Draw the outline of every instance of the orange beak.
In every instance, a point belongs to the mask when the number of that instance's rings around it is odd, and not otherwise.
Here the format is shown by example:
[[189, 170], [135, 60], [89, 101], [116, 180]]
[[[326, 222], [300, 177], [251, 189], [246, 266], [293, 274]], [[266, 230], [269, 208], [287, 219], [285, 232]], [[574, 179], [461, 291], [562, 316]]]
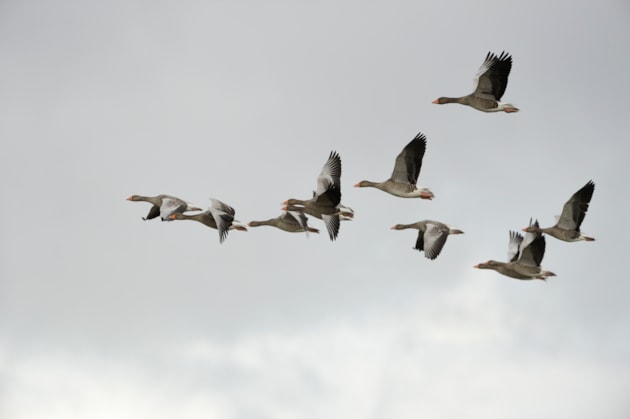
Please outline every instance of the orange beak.
[[435, 100], [431, 102], [434, 104], [439, 104], [438, 99]]

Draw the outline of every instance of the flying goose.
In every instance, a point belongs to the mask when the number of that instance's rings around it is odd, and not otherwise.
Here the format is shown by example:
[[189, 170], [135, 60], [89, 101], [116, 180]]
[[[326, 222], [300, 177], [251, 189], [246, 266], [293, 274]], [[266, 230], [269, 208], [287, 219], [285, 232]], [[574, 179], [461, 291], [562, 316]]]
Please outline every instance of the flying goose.
[[512, 58], [508, 53], [503, 52], [498, 56], [489, 51], [474, 80], [475, 90], [471, 94], [461, 97], [454, 98], [446, 97], [440, 97], [432, 102], [435, 104], [458, 103], [469, 106], [484, 112], [496, 112], [503, 111], [507, 113], [517, 112], [520, 110], [513, 105], [508, 103], [501, 103], [500, 100], [504, 93], [508, 82], [508, 78], [512, 65]]
[[183, 200], [172, 196], [162, 194], [153, 197], [149, 197], [138, 195], [133, 195], [125, 199], [132, 201], [142, 201], [151, 203], [152, 206], [147, 216], [142, 218], [144, 220], [150, 220], [159, 216], [160, 216], [162, 221], [168, 221], [171, 214], [182, 213], [188, 211], [200, 211], [202, 208], [195, 207]]
[[393, 172], [390, 178], [382, 182], [374, 182], [363, 180], [353, 186], [358, 187], [373, 187], [398, 197], [407, 198], [413, 198], [432, 199], [435, 195], [427, 188], [422, 188], [418, 189], [416, 185], [420, 171], [424, 154], [426, 149], [426, 136], [419, 132], [414, 139], [406, 145], [397, 157]]
[[[548, 277], [557, 275], [552, 272], [542, 269], [540, 265], [544, 256], [545, 248], [545, 239], [541, 232], [533, 233], [527, 232], [524, 239], [518, 232], [510, 231], [510, 237], [508, 251], [508, 263], [491, 260], [474, 266], [475, 268], [484, 269], [492, 269], [504, 275], [514, 278], [524, 280], [539, 279], [544, 280]], [[538, 227], [538, 220], [532, 225]]]
[[331, 240], [332, 242], [338, 237], [339, 223], [339, 215], [340, 211], [338, 207], [340, 203], [341, 197], [340, 177], [341, 175], [341, 158], [337, 152], [331, 151], [328, 159], [324, 165], [317, 179], [317, 187], [311, 198], [307, 200], [289, 199], [282, 203], [286, 206], [284, 210], [295, 210], [302, 211], [324, 221]]
[[170, 220], [192, 220], [197, 221], [209, 227], [217, 230], [219, 234], [219, 239], [221, 244], [227, 237], [228, 231], [234, 229], [242, 231], [247, 231], [246, 227], [238, 221], [234, 219], [235, 211], [232, 207], [216, 199], [210, 198], [211, 206], [205, 211], [200, 213], [189, 215], [181, 213], [176, 213], [169, 216]]
[[582, 188], [572, 195], [570, 199], [563, 206], [562, 214], [557, 217], [557, 221], [555, 225], [547, 228], [540, 228], [536, 225], [524, 228], [522, 231], [534, 233], [539, 232], [545, 233], [560, 240], [568, 242], [583, 241], [594, 241], [595, 239], [591, 237], [583, 235], [580, 231], [580, 227], [588, 209], [595, 187], [594, 181], [590, 180]]
[[424, 251], [427, 259], [434, 260], [439, 255], [446, 241], [449, 234], [463, 234], [463, 231], [451, 227], [440, 222], [429, 220], [425, 220], [410, 224], [398, 224], [390, 228], [394, 230], [413, 229], [418, 229], [418, 235], [414, 249], [420, 251]]

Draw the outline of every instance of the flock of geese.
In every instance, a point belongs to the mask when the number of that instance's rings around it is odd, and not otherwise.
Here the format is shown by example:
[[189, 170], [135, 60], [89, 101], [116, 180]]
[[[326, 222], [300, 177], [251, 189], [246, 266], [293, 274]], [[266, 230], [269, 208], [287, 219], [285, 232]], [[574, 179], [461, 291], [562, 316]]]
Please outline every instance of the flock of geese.
[[[153, 205], [144, 220], [149, 220], [160, 217], [162, 221], [181, 220], [194, 220], [218, 231], [221, 244], [226, 238], [230, 230], [247, 231], [247, 227], [270, 226], [289, 232], [319, 233], [318, 229], [309, 226], [307, 214], [323, 221], [332, 242], [337, 238], [341, 221], [354, 219], [354, 211], [341, 203], [341, 156], [332, 150], [318, 177], [316, 189], [308, 199], [289, 199], [284, 202], [283, 213], [275, 218], [243, 224], [235, 219], [235, 211], [231, 206], [212, 198], [210, 207], [205, 211], [179, 198], [167, 195], [148, 196], [132, 195], [126, 200], [147, 202]], [[574, 194], [564, 205], [562, 212], [554, 226], [541, 229], [537, 220], [522, 229], [524, 236], [514, 231], [509, 231], [508, 262], [491, 260], [474, 266], [480, 269], [491, 269], [510, 277], [523, 280], [538, 279], [544, 280], [556, 274], [540, 267], [545, 251], [545, 235], [569, 242], [595, 240], [579, 232], [593, 194], [595, 185], [591, 180]], [[435, 100], [435, 104], [459, 103], [484, 112], [501, 112], [511, 113], [520, 111], [513, 104], [499, 102], [506, 89], [513, 58], [504, 52], [497, 56], [489, 51], [475, 79], [476, 89], [470, 94], [458, 98], [442, 97]], [[416, 186], [426, 148], [426, 136], [419, 132], [402, 150], [396, 158], [391, 176], [382, 182], [360, 181], [354, 187], [371, 187], [401, 198], [433, 199], [434, 195], [430, 189]], [[393, 230], [416, 229], [418, 234], [414, 249], [424, 252], [426, 257], [432, 260], [438, 257], [450, 234], [463, 234], [460, 230], [438, 221], [424, 220], [409, 224], [399, 224], [392, 226]]]

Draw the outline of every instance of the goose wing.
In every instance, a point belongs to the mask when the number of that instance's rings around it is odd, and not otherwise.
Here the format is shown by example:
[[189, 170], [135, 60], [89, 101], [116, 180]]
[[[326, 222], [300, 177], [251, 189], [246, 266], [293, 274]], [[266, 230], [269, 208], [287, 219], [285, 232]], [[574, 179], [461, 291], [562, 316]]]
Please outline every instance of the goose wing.
[[524, 238], [518, 232], [510, 231], [509, 235], [508, 256], [508, 262], [515, 262], [519, 259], [520, 253], [520, 246]]
[[489, 51], [475, 78], [475, 88], [473, 95], [483, 98], [499, 101], [503, 95], [507, 86], [509, 73], [510, 73], [512, 64], [512, 58], [508, 53], [504, 52], [497, 56]]
[[161, 212], [160, 207], [153, 205], [152, 206], [149, 212], [146, 217], [143, 218], [143, 220], [150, 220], [155, 218], [159, 216]]
[[319, 205], [328, 206], [334, 206], [338, 205], [341, 199], [341, 189], [340, 185], [341, 167], [341, 159], [338, 153], [334, 151], [331, 151], [330, 155], [323, 167], [317, 179], [317, 187], [314, 195], [316, 203]]
[[316, 195], [320, 195], [333, 186], [340, 190], [341, 162], [340, 156], [335, 151], [331, 151], [330, 155], [323, 167], [317, 179], [317, 184]]
[[391, 179], [397, 182], [415, 185], [417, 181], [420, 171], [424, 154], [426, 150], [426, 136], [419, 132], [414, 139], [404, 147], [396, 159], [394, 168]]
[[557, 226], [564, 229], [579, 231], [582, 222], [588, 209], [590, 201], [594, 191], [595, 185], [591, 180], [588, 183], [575, 193], [572, 196], [564, 205], [562, 213], [558, 220]]
[[[520, 256], [518, 260], [519, 264], [530, 266], [540, 266], [544, 255], [546, 245], [544, 236], [541, 232], [533, 233], [527, 232], [522, 242], [519, 247], [520, 252]], [[539, 227], [537, 219], [534, 224], [534, 226]], [[532, 224], [530, 219], [530, 221], [530, 227]]]
[[427, 258], [432, 260], [436, 258], [440, 253], [447, 239], [448, 235], [448, 229], [441, 225], [432, 223], [427, 223], [426, 230], [424, 234], [424, 251]]
[[211, 202], [211, 207], [233, 216], [235, 215], [235, 210], [230, 206], [219, 200], [212, 198], [208, 198]]
[[207, 211], [209, 212], [215, 221], [217, 230], [219, 235], [220, 243], [222, 243], [226, 239], [231, 225], [234, 220], [234, 216], [235, 212], [233, 208], [222, 202], [216, 199], [210, 198], [211, 204]]
[[423, 251], [424, 251], [424, 232], [423, 230], [419, 230], [414, 250]]
[[326, 227], [329, 234], [330, 240], [333, 241], [337, 238], [339, 230], [340, 224], [340, 220], [339, 215], [335, 214], [336, 215], [327, 215], [325, 214], [321, 217], [324, 222]]

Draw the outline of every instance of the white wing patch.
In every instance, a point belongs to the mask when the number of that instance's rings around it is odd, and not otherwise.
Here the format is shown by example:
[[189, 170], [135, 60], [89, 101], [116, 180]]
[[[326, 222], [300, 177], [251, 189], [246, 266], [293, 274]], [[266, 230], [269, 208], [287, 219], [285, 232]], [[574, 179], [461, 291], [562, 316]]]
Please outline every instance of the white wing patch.
[[187, 208], [187, 204], [183, 201], [176, 198], [162, 198], [162, 204], [160, 208], [160, 215], [161, 219], [165, 221], [169, 220], [169, 216], [176, 213], [182, 213]]
[[520, 246], [524, 238], [518, 233], [510, 230], [510, 239], [508, 247], [508, 262], [509, 262], [518, 255], [520, 255]]

